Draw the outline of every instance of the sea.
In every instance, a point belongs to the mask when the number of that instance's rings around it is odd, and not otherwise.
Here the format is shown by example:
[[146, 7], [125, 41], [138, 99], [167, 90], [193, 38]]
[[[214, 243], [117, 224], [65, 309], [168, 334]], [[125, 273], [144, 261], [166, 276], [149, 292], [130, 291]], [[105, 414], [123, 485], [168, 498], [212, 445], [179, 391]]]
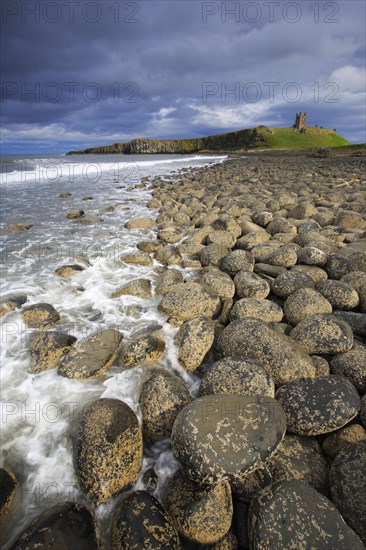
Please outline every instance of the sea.
[[[134, 332], [156, 322], [163, 326], [167, 350], [158, 365], [179, 375], [196, 396], [199, 384], [197, 376], [188, 373], [179, 365], [174, 339], [177, 329], [172, 327], [158, 310], [159, 298], [155, 296], [149, 300], [128, 296], [119, 299], [111, 298], [111, 294], [123, 284], [140, 277], [154, 279], [153, 272], [155, 267], [129, 266], [120, 261], [120, 256], [135, 249], [138, 242], [153, 237], [149, 230], [125, 230], [124, 225], [127, 220], [138, 217], [156, 217], [157, 211], [146, 208], [151, 196], [151, 186], [136, 188], [143, 178], [177, 178], [196, 168], [226, 161], [224, 156], [148, 155], [63, 156], [59, 155], [14, 155], [0, 157], [0, 189], [1, 299], [18, 292], [25, 293], [28, 298], [27, 305], [42, 302], [52, 304], [61, 315], [61, 322], [54, 328], [72, 334], [80, 340], [103, 328], [114, 328], [121, 331], [126, 339]], [[90, 505], [80, 490], [73, 468], [70, 429], [76, 416], [85, 404], [102, 397], [115, 398], [126, 402], [135, 412], [140, 421], [139, 393], [147, 368], [137, 367], [126, 370], [114, 366], [102, 378], [86, 381], [72, 380], [59, 376], [56, 368], [36, 375], [30, 373], [29, 341], [35, 331], [23, 323], [20, 311], [15, 310], [0, 319], [1, 341], [0, 371], [1, 395], [1, 466], [6, 465], [14, 472], [20, 484], [11, 530], [7, 534], [8, 541], [41, 512], [60, 502], [72, 500]], [[142, 472], [134, 489], [144, 489], [143, 476], [147, 470], [154, 468], [158, 482], [157, 496], [161, 494], [167, 479], [177, 468], [170, 449], [168, 439], [145, 448]], [[85, 214], [97, 217], [99, 221], [90, 225], [82, 225], [65, 217], [72, 210], [84, 210]], [[63, 265], [76, 263], [85, 268], [70, 278], [60, 278], [54, 271]], [[95, 513], [102, 526], [106, 523], [116, 500], [112, 499], [96, 508]], [[11, 232], [8, 227], [15, 224], [30, 224], [32, 228], [23, 232]], [[67, 198], [59, 198], [64, 193], [71, 193]]]

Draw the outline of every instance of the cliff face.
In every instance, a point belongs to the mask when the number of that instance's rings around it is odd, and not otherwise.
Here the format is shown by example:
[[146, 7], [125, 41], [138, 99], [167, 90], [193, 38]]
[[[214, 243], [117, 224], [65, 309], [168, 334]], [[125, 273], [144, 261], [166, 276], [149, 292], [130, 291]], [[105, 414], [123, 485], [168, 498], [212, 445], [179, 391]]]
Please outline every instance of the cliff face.
[[247, 129], [228, 133], [218, 134], [201, 138], [170, 140], [157, 140], [142, 138], [135, 139], [127, 143], [116, 143], [112, 145], [96, 147], [77, 151], [70, 151], [67, 155], [78, 154], [180, 154], [201, 152], [206, 150], [211, 151], [219, 151], [239, 149], [244, 149], [255, 145], [256, 141], [262, 140], [256, 129]]

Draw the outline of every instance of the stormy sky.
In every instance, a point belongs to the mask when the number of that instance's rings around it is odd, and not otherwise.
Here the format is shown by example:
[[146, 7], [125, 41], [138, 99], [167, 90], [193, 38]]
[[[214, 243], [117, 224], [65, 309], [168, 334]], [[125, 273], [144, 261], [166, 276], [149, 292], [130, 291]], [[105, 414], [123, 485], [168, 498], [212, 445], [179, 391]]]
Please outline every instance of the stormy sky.
[[136, 137], [174, 138], [199, 136], [264, 124], [271, 126], [290, 126], [294, 121], [296, 111], [308, 111], [308, 124], [334, 129], [352, 142], [365, 142], [365, 2], [356, 0], [326, 1], [300, 0], [296, 2], [262, 1], [135, 0], [131, 1], [107, 0], [92, 1], [80, 0], [3, 0], [1, 8], [2, 41], [1, 48], [2, 81], [1, 92], [1, 140], [3, 153], [62, 153], [69, 150], [129, 140]]

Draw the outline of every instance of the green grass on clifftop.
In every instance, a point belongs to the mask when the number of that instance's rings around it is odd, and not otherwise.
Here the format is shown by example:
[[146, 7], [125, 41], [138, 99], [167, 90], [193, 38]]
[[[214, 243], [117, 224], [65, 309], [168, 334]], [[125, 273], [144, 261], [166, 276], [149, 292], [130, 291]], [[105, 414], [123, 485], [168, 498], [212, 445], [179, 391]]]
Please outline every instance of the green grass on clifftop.
[[328, 148], [349, 145], [349, 142], [333, 131], [314, 127], [307, 127], [305, 133], [301, 133], [291, 128], [278, 128], [258, 127], [258, 134], [263, 137], [266, 141], [258, 141], [255, 148], [264, 149], [285, 149], [289, 150], [294, 149], [321, 148]]

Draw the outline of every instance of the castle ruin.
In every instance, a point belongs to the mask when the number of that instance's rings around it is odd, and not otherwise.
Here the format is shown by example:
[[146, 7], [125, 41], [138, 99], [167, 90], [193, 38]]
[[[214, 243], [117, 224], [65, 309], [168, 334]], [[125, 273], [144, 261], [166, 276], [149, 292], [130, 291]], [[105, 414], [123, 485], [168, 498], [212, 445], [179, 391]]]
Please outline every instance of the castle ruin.
[[293, 126], [293, 128], [299, 131], [304, 131], [306, 126], [307, 113], [305, 112], [304, 114], [301, 112], [297, 113], [296, 114], [296, 118], [295, 123]]

